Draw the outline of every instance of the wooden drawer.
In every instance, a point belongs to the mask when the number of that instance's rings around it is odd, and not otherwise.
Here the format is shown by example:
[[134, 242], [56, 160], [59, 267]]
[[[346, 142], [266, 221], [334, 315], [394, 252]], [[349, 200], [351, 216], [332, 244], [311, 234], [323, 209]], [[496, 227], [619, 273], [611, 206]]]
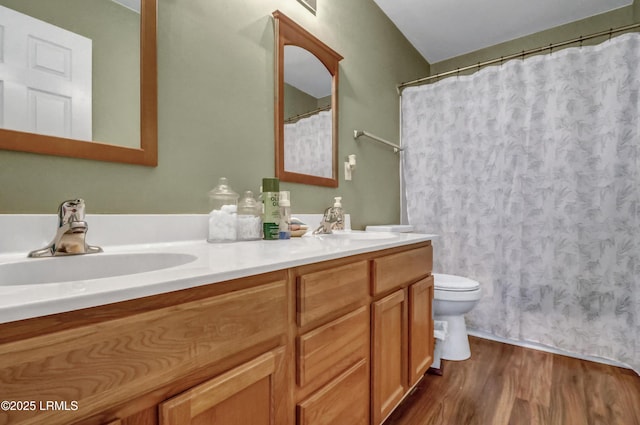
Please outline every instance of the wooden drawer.
[[340, 424], [359, 425], [367, 425], [369, 421], [369, 386], [367, 362], [363, 359], [350, 369], [297, 406], [297, 425], [336, 425]]
[[363, 260], [352, 264], [303, 275], [298, 278], [297, 291], [297, 318], [298, 326], [302, 327], [316, 321], [332, 318], [342, 310], [350, 306], [364, 305], [368, 300], [369, 271], [367, 261]]
[[363, 306], [355, 311], [303, 335], [298, 338], [297, 382], [300, 387], [304, 386], [311, 382], [317, 385], [323, 385], [362, 359], [366, 359], [369, 348], [369, 315], [367, 306]]
[[74, 400], [78, 402], [79, 410], [58, 411], [6, 412], [5, 422], [0, 413], [0, 423], [23, 423], [62, 424], [72, 423], [138, 397], [206, 367], [215, 367], [220, 362], [232, 363], [239, 358], [261, 347], [268, 349], [281, 343], [287, 330], [287, 293], [285, 280], [108, 321], [0, 345], [0, 396], [15, 400]]
[[432, 270], [432, 245], [377, 258], [373, 260], [372, 269], [373, 274], [371, 291], [373, 296], [385, 293], [406, 285], [430, 274]]

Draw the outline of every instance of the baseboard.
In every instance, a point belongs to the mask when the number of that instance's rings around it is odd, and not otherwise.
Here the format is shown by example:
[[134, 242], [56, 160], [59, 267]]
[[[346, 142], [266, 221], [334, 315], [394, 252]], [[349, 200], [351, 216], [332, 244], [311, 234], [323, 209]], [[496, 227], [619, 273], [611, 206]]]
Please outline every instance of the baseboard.
[[556, 348], [533, 342], [507, 339], [484, 332], [471, 329], [467, 329], [468, 334], [476, 337], [513, 345], [537, 350], [565, 356], [580, 359], [628, 369], [632, 369], [629, 365], [609, 359], [599, 357], [583, 355], [566, 351]]

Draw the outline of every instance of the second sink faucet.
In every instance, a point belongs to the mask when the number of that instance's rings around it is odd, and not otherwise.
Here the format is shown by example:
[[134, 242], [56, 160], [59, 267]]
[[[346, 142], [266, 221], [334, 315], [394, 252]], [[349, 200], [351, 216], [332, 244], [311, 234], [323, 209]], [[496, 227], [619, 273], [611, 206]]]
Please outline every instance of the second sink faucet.
[[29, 257], [45, 257], [84, 254], [102, 252], [101, 247], [88, 245], [85, 239], [88, 228], [88, 224], [85, 220], [85, 203], [83, 199], [73, 199], [62, 202], [58, 209], [58, 227], [53, 241], [47, 246], [41, 249], [29, 252]]
[[326, 209], [325, 211], [319, 227], [312, 234], [331, 234], [333, 230], [344, 230], [344, 212], [341, 203], [341, 197], [334, 197], [335, 201], [333, 206]]

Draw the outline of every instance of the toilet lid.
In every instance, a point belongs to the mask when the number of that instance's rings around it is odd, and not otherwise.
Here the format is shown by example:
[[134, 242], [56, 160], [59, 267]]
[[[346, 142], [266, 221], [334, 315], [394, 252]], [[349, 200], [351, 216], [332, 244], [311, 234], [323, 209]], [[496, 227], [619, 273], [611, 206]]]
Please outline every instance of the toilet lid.
[[439, 290], [456, 291], [471, 291], [479, 289], [480, 285], [477, 281], [464, 277], [460, 276], [443, 274], [433, 274], [434, 278], [434, 288]]

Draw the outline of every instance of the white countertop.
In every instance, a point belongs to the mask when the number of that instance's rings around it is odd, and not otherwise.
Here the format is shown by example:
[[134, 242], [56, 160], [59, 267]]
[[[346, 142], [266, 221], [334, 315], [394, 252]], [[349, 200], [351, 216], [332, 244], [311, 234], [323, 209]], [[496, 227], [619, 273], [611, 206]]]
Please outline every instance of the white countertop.
[[[412, 234], [394, 234], [393, 238], [379, 239], [348, 239], [320, 236], [308, 236], [288, 240], [237, 242], [221, 244], [211, 244], [203, 240], [183, 240], [175, 242], [164, 242], [103, 246], [104, 252], [90, 255], [104, 256], [142, 252], [151, 253], [157, 252], [193, 255], [197, 258], [189, 263], [174, 267], [148, 272], [96, 279], [21, 285], [7, 285], [0, 282], [0, 323], [8, 322], [91, 307], [205, 285], [328, 260], [431, 240], [436, 235]], [[4, 264], [29, 261], [59, 261], [61, 258], [26, 259], [26, 252], [17, 252], [4, 253], [0, 252], [0, 267]], [[88, 234], [89, 244], [98, 244]]]

